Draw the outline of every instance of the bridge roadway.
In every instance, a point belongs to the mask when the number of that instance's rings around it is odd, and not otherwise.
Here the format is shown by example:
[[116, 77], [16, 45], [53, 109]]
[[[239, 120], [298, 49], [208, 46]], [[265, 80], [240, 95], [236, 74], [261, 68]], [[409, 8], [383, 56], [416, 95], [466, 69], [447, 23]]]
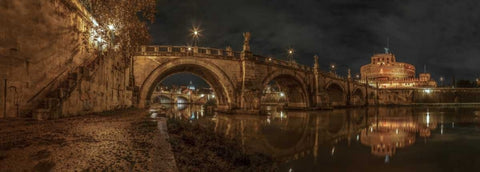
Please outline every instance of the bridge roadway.
[[316, 55], [313, 67], [306, 66], [292, 62], [252, 54], [248, 51], [237, 52], [231, 51], [231, 48], [221, 49], [198, 47], [174, 46], [167, 45], [165, 46], [149, 45], [140, 47], [138, 52], [134, 59], [134, 72], [137, 102], [139, 108], [148, 107], [151, 103], [152, 94], [157, 83], [170, 76], [177, 73], [191, 73], [204, 79], [214, 90], [217, 101], [217, 110], [223, 111], [240, 110], [255, 111], [259, 109], [263, 92], [268, 85], [274, 83], [284, 92], [287, 100], [287, 108], [301, 109], [353, 105], [365, 105], [375, 103], [376, 92], [374, 88], [358, 82], [350, 78], [343, 78], [331, 73], [320, 71]]

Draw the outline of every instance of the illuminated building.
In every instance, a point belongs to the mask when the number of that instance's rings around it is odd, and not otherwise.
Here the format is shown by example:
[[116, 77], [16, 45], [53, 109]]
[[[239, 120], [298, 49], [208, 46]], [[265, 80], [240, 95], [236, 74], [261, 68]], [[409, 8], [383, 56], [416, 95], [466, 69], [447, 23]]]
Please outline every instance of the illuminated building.
[[188, 86], [187, 85], [188, 89], [192, 90], [195, 90], [195, 86], [193, 84], [191, 80]]
[[371, 63], [361, 67], [361, 76], [362, 80], [366, 80], [369, 84], [373, 86], [377, 86], [380, 88], [403, 88], [426, 87], [436, 87], [437, 85], [435, 81], [431, 79], [430, 73], [420, 73], [418, 78], [415, 77], [415, 67], [412, 65], [407, 63], [397, 62], [395, 55], [391, 53], [386, 49], [386, 53], [376, 54], [371, 57]]

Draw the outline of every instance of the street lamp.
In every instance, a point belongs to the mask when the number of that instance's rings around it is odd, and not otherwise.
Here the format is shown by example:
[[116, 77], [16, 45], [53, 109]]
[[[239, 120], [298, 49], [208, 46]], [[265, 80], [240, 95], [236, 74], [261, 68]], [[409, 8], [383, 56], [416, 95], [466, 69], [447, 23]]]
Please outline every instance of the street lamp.
[[109, 24], [108, 26], [109, 30], [113, 30], [111, 31], [115, 30], [115, 26], [113, 24]]
[[442, 88], [443, 87], [444, 77], [443, 76], [439, 78], [441, 79], [439, 79], [441, 83]]
[[335, 64], [331, 64], [330, 67], [331, 72], [335, 74], [336, 74], [335, 67], [336, 67]]
[[293, 56], [295, 52], [293, 48], [289, 48], [288, 51], [288, 61], [293, 62], [294, 62], [294, 57]]
[[192, 42], [193, 41], [192, 45], [194, 46], [198, 46], [199, 38], [201, 35], [201, 29], [200, 31], [199, 27], [193, 27], [191, 30], [192, 38], [193, 38]]

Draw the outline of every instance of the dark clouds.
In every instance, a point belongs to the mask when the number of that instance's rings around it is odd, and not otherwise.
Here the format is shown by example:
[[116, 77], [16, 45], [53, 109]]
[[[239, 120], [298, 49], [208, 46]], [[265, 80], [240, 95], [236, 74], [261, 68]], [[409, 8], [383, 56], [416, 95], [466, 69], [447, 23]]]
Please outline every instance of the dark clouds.
[[289, 0], [160, 0], [156, 22], [150, 26], [154, 44], [167, 44], [184, 45], [190, 42], [189, 29], [194, 25], [200, 25], [203, 32], [199, 45], [203, 46], [223, 48], [230, 45], [236, 50], [240, 51], [242, 46], [242, 32], [250, 31], [252, 35], [251, 48], [255, 54], [285, 58], [287, 48], [292, 47], [296, 49], [296, 58], [298, 62], [307, 65], [312, 65], [314, 54], [318, 54], [325, 71], [328, 64], [332, 63], [349, 65], [354, 73], [358, 72], [361, 65], [368, 63], [373, 52], [382, 52], [389, 36], [391, 49], [396, 55], [398, 61], [414, 64], [417, 68], [417, 73], [423, 71], [424, 63], [436, 79], [441, 76], [449, 78], [454, 75], [458, 78], [472, 79], [480, 74], [478, 67], [480, 63], [479, 51], [480, 45], [480, 1], [476, 0], [341, 0], [327, 0], [323, 1], [305, 0], [294, 1]]

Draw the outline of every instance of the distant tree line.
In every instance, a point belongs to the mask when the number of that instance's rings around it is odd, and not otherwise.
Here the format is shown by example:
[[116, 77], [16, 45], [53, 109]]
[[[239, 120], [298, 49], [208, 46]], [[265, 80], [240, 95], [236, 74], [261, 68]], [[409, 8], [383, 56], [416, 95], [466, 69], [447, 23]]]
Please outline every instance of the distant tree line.
[[465, 80], [459, 80], [455, 83], [455, 87], [458, 88], [474, 88], [478, 87], [477, 83], [475, 81]]

